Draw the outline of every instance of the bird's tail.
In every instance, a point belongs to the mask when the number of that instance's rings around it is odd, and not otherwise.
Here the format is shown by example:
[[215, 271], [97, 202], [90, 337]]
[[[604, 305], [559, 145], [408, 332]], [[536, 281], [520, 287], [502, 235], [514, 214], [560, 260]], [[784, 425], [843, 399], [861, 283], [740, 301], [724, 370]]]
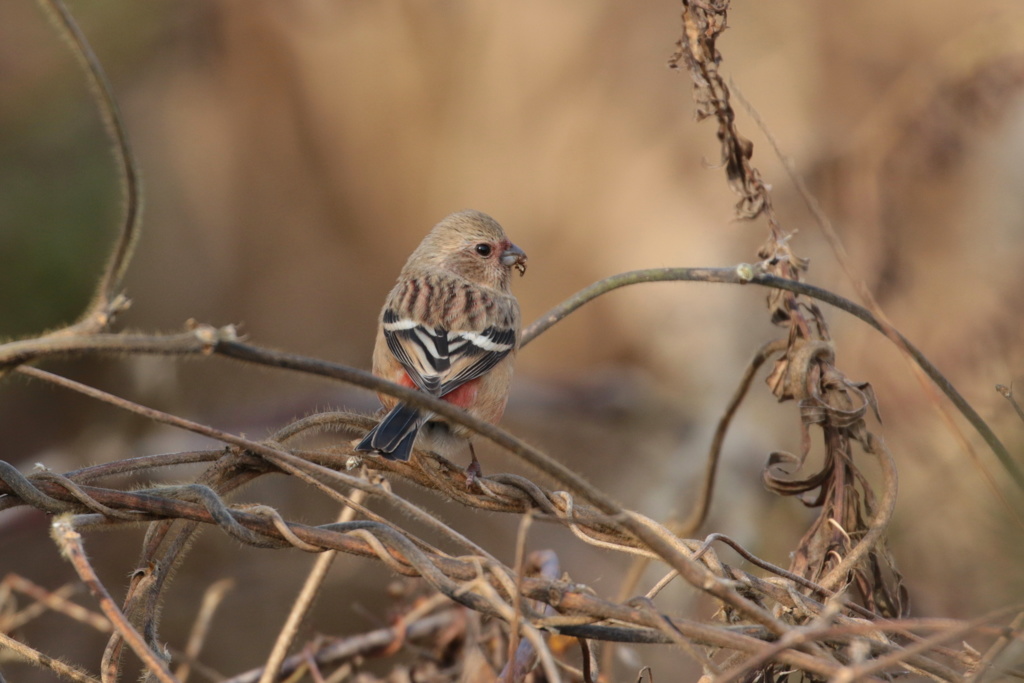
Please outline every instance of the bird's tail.
[[400, 402], [372, 429], [356, 447], [356, 451], [377, 452], [387, 459], [405, 461], [409, 459], [413, 445], [424, 418], [418, 409]]

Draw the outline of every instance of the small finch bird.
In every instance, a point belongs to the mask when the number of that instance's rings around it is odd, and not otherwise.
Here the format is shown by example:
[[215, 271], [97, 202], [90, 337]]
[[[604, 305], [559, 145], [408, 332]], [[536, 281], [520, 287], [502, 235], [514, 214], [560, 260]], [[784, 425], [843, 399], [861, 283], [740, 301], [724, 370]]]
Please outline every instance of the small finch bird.
[[[526, 273], [526, 254], [509, 240], [496, 220], [479, 211], [463, 211], [446, 217], [432, 229], [408, 259], [381, 312], [373, 360], [373, 374], [391, 381], [439, 397], [477, 417], [495, 424], [501, 418], [506, 405], [520, 333], [520, 309], [509, 288], [513, 269]], [[471, 431], [382, 393], [378, 395], [387, 413], [356, 447], [358, 451], [377, 452], [389, 459], [407, 461], [420, 431], [430, 436], [434, 446], [452, 443], [451, 436], [467, 441]], [[470, 476], [479, 473], [479, 464], [469, 441], [471, 457]]]

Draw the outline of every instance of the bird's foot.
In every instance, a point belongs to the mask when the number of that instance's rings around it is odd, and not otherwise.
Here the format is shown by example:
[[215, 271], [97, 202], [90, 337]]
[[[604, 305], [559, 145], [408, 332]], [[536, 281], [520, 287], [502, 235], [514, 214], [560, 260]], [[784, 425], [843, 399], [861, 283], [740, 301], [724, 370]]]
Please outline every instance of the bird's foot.
[[475, 450], [471, 441], [468, 442], [471, 458], [471, 462], [467, 467], [465, 471], [466, 477], [466, 485], [467, 489], [473, 489], [477, 484], [477, 479], [483, 476], [482, 468], [475, 454]]
[[483, 476], [483, 473], [479, 461], [474, 458], [465, 471], [466, 477], [466, 486], [470, 489], [477, 485], [477, 479]]

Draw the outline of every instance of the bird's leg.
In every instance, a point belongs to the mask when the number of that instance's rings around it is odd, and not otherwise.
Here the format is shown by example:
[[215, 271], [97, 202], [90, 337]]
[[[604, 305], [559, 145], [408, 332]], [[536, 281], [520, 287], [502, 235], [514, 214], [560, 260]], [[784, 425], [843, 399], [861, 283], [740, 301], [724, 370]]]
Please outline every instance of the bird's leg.
[[467, 488], [472, 488], [476, 482], [477, 478], [482, 477], [483, 475], [481, 466], [475, 454], [475, 450], [471, 440], [467, 440], [471, 456], [471, 462], [466, 469], [466, 482]]

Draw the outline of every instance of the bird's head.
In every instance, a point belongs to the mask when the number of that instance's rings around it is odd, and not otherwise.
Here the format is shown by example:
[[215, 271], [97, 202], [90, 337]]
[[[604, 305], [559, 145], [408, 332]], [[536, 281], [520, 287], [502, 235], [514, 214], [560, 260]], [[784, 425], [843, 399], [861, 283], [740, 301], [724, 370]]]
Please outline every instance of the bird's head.
[[416, 258], [431, 261], [433, 265], [457, 274], [475, 283], [503, 290], [508, 290], [513, 269], [525, 274], [527, 257], [523, 250], [511, 242], [500, 225], [493, 218], [481, 212], [469, 210], [452, 214], [436, 225], [422, 242], [410, 262]]

